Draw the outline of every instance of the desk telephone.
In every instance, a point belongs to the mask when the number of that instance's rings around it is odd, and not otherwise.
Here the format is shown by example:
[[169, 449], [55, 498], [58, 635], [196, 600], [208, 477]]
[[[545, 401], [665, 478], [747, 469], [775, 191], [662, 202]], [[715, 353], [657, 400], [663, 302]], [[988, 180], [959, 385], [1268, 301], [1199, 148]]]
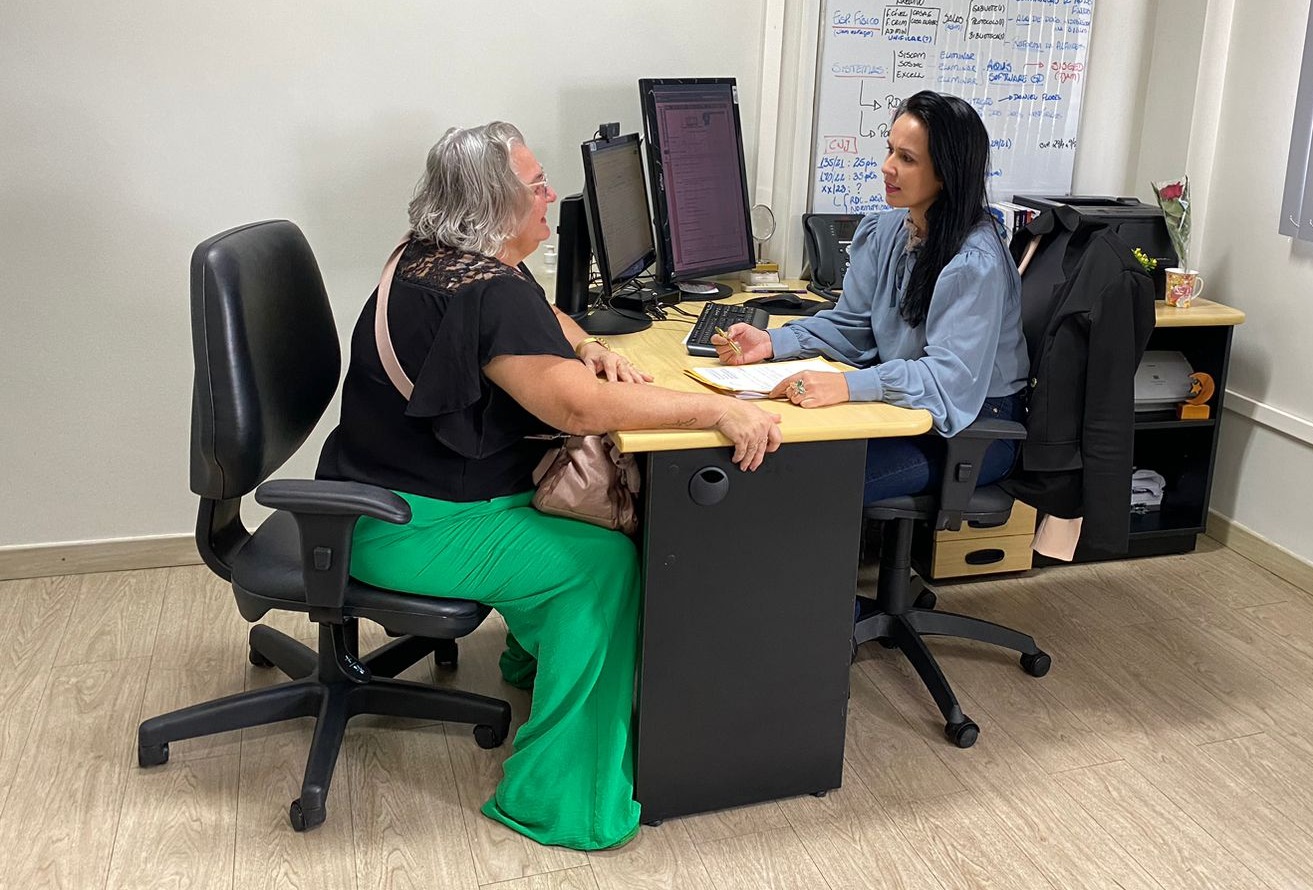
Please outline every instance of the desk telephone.
[[811, 278], [809, 290], [836, 301], [849, 262], [848, 249], [862, 216], [858, 214], [803, 214], [806, 259]]

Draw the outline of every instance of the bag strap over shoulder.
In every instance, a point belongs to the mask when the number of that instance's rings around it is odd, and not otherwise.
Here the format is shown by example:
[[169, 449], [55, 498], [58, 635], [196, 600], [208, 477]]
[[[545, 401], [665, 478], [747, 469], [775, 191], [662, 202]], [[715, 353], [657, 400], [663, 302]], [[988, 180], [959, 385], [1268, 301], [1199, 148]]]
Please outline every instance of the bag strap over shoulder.
[[[400, 258], [410, 240], [409, 233], [396, 246], [386, 262], [378, 284], [374, 330], [376, 345], [383, 368], [392, 384], [405, 399], [409, 400], [414, 390], [414, 384], [401, 366], [391, 339], [387, 312], [390, 289]], [[525, 439], [538, 439], [565, 442], [568, 437], [565, 433], [557, 432], [548, 434], [524, 436]], [[539, 475], [545, 471], [558, 450], [549, 450], [541, 466], [535, 472], [534, 479], [536, 485]]]
[[1024, 275], [1040, 244], [1042, 236], [1039, 234], [1034, 234], [1028, 243], [1020, 260], [1017, 265], [1019, 273]]
[[402, 368], [395, 351], [390, 334], [387, 309], [390, 287], [401, 256], [410, 239], [408, 234], [392, 252], [383, 270], [378, 286], [374, 328], [376, 344], [382, 365], [389, 379], [405, 399], [409, 400], [414, 390], [413, 383]]

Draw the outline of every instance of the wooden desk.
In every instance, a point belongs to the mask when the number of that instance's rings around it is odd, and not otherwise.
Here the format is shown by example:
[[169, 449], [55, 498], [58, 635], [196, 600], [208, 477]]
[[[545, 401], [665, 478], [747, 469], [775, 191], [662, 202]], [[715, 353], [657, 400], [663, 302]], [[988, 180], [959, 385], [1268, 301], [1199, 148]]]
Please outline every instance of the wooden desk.
[[[846, 439], [917, 435], [930, 431], [931, 419], [928, 411], [902, 408], [882, 403], [852, 403], [819, 409], [802, 409], [782, 399], [762, 405], [782, 416], [781, 429], [785, 442], [827, 441]], [[654, 375], [656, 384], [676, 390], [705, 393], [711, 390], [684, 374], [684, 368], [715, 366], [717, 359], [688, 355], [681, 343], [691, 327], [691, 320], [654, 322], [653, 327], [640, 333], [607, 338], [609, 343], [640, 368]], [[715, 431], [679, 431], [660, 430], [617, 432], [612, 437], [624, 452], [645, 452], [728, 445], [728, 440]], [[790, 319], [785, 316], [772, 316], [771, 326], [776, 327]], [[699, 303], [685, 304], [689, 312], [700, 312]], [[750, 295], [736, 295], [736, 299], [747, 299]]]
[[[650, 431], [613, 434], [625, 452], [640, 452], [644, 469], [642, 562], [644, 583], [643, 636], [638, 680], [635, 785], [645, 821], [829, 790], [841, 784], [854, 600], [859, 553], [866, 439], [875, 436], [920, 434], [931, 428], [929, 414], [876, 403], [807, 410], [774, 401], [764, 406], [781, 414], [784, 445], [754, 473], [743, 473], [731, 464], [727, 439], [707, 431]], [[682, 373], [683, 368], [715, 361], [687, 356], [681, 342], [690, 325], [667, 320], [642, 333], [609, 338], [613, 346], [670, 389], [708, 391]]]

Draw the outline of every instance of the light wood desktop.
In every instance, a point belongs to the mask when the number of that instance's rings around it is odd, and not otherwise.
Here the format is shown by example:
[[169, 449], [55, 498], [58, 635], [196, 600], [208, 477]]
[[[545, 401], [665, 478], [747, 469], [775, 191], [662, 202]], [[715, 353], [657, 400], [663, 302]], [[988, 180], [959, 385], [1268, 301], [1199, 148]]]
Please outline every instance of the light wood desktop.
[[[926, 410], [901, 408], [883, 403], [852, 403], [817, 409], [802, 409], [782, 399], [761, 405], [782, 416], [781, 431], [785, 443], [916, 435], [930, 431], [932, 419]], [[607, 338], [609, 343], [639, 368], [653, 374], [658, 385], [682, 391], [707, 392], [711, 390], [684, 374], [684, 369], [717, 365], [716, 359], [688, 355], [681, 342], [692, 326], [692, 318], [687, 319], [668, 309], [670, 320], [654, 322], [652, 327], [642, 332]], [[704, 430], [682, 431], [660, 430], [616, 432], [611, 435], [623, 452], [646, 452], [728, 445], [729, 441], [718, 433]], [[740, 293], [719, 302], [741, 302], [761, 294]], [[702, 302], [689, 302], [680, 306], [694, 315], [701, 311]], [[772, 316], [770, 326], [777, 327], [791, 319], [787, 316]]]
[[1182, 309], [1171, 306], [1161, 300], [1155, 302], [1155, 328], [1176, 327], [1236, 326], [1245, 322], [1245, 312], [1204, 298], [1195, 298], [1189, 307]]

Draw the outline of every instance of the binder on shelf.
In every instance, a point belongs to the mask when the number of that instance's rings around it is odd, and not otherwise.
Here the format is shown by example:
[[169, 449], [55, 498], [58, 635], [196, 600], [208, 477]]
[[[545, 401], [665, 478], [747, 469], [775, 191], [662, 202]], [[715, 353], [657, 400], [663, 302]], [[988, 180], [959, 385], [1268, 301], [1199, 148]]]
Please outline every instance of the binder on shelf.
[[1032, 221], [1040, 213], [1037, 209], [1012, 202], [1004, 201], [999, 201], [989, 204], [990, 212], [1003, 227], [1005, 243], [1009, 243], [1014, 235]]

